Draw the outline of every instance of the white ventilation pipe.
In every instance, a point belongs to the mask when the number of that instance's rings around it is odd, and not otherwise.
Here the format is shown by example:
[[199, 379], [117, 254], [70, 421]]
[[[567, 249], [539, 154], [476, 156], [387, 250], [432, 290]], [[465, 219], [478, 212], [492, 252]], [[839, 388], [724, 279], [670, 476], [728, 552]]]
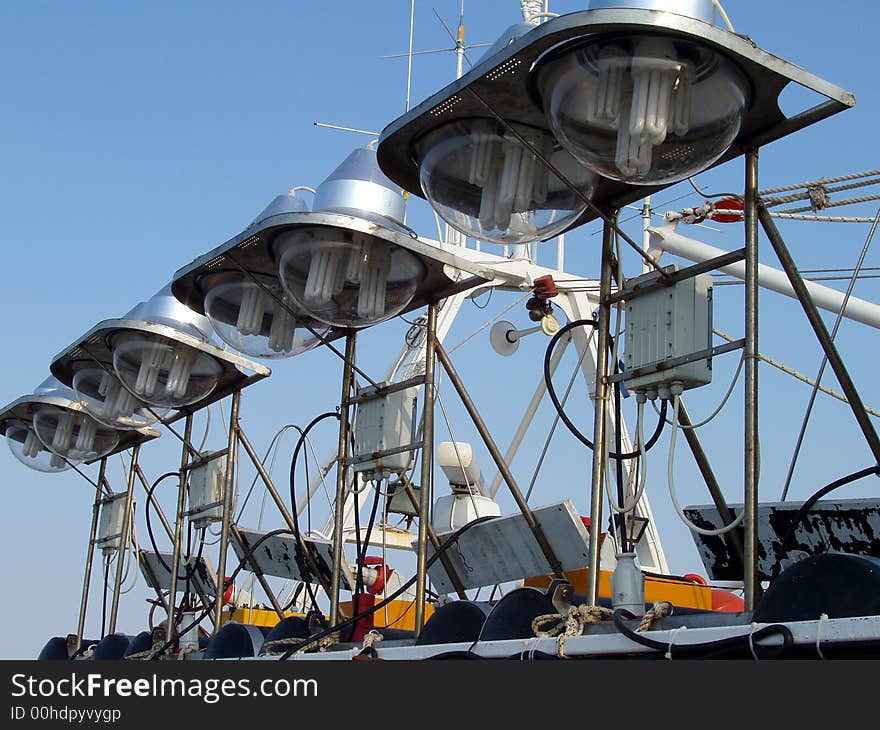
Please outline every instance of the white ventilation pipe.
[[[649, 228], [650, 240], [649, 255], [657, 261], [662, 253], [666, 252], [696, 262], [701, 262], [730, 253], [722, 249], [714, 247], [682, 235], [676, 232], [674, 223], [662, 226]], [[843, 317], [880, 329], [880, 305], [851, 296], [847, 301]], [[836, 313], [840, 312], [844, 304], [845, 294], [832, 288], [806, 280], [805, 285], [815, 305], [819, 308]], [[782, 271], [759, 263], [758, 270], [758, 280], [759, 286], [793, 298], [795, 294], [786, 274]], [[717, 270], [743, 280], [745, 279], [745, 262], [738, 262], [721, 268]]]

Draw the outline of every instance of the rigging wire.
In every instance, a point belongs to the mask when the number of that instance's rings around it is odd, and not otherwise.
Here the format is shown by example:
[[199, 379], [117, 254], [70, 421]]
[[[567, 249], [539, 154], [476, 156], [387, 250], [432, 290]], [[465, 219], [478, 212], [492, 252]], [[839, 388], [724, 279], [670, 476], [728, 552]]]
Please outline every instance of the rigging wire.
[[[791, 460], [782, 493], [781, 500], [785, 500], [789, 490], [796, 464], [803, 442], [808, 424], [818, 392], [818, 388], [828, 362], [828, 355], [824, 354], [816, 379], [816, 385], [811, 393]], [[855, 268], [830, 335], [833, 344], [843, 320], [845, 311], [855, 286], [858, 275], [871, 245], [880, 220], [880, 209], [878, 211]]]

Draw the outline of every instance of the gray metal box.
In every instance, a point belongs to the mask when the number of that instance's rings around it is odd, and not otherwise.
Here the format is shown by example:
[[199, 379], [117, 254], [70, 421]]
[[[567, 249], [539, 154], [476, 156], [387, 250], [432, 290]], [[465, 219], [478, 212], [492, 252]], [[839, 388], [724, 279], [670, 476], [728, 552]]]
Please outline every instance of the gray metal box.
[[200, 528], [222, 520], [223, 507], [222, 505], [227, 459], [225, 454], [211, 459], [205, 463], [191, 470], [189, 474], [189, 511], [190, 519], [194, 527]]
[[[626, 306], [625, 343], [624, 362], [627, 374], [624, 380], [627, 388], [633, 391], [652, 389], [678, 381], [685, 390], [711, 383], [712, 303], [712, 277], [704, 274], [682, 280], [669, 286], [655, 285], [660, 278], [659, 272], [651, 272], [628, 281], [628, 289], [649, 289], [628, 300]], [[706, 352], [707, 356], [693, 362], [678, 364], [671, 362], [699, 352]], [[663, 269], [668, 272], [677, 271], [681, 267], [673, 265]]]
[[99, 523], [95, 544], [101, 548], [104, 555], [111, 554], [118, 549], [120, 542], [127, 498], [127, 492], [121, 492], [108, 498], [101, 503]]
[[412, 443], [415, 429], [417, 398], [417, 387], [409, 388], [375, 396], [358, 403], [354, 423], [354, 451], [352, 467], [355, 472], [366, 472], [365, 478], [386, 477], [390, 474], [405, 472], [410, 466], [413, 458]]

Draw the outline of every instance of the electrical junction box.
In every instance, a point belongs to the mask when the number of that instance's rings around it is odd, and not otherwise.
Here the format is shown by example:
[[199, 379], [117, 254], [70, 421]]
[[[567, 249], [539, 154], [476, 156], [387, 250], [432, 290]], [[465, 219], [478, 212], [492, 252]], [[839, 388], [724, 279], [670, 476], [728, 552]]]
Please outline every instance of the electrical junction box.
[[[628, 288], [638, 290], [638, 295], [627, 300], [625, 325], [624, 382], [630, 391], [654, 390], [679, 381], [685, 390], [711, 383], [712, 311], [712, 277], [706, 274], [688, 278], [669, 285], [662, 284], [660, 272], [655, 271], [627, 281]], [[706, 356], [690, 362], [681, 362], [685, 357], [705, 352]], [[663, 268], [669, 274], [681, 269], [677, 264]]]
[[366, 480], [387, 478], [391, 474], [404, 473], [412, 465], [413, 453], [411, 447], [416, 428], [417, 396], [417, 387], [411, 387], [386, 393], [364, 390], [358, 396], [363, 399], [357, 404], [354, 422], [354, 453], [351, 461], [353, 472], [361, 473]]
[[121, 538], [126, 503], [127, 493], [123, 492], [107, 498], [101, 503], [98, 529], [95, 544], [102, 548], [102, 553], [106, 556], [118, 550]]
[[224, 454], [210, 459], [189, 471], [189, 509], [187, 513], [193, 526], [199, 529], [206, 527], [210, 524], [222, 521], [223, 515], [223, 490], [226, 473], [227, 456]]

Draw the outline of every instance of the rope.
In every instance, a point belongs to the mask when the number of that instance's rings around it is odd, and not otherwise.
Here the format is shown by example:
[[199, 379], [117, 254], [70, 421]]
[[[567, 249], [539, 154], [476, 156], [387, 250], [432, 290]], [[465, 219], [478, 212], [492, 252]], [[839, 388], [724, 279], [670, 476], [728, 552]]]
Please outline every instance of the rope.
[[160, 652], [163, 654], [170, 650], [170, 646], [166, 647], [164, 652], [162, 652], [163, 646], [165, 645], [164, 636], [161, 635], [161, 632], [157, 632], [156, 636], [150, 649], [140, 652], [131, 654], [124, 657], [125, 660], [151, 660], [157, 656], [161, 656]]
[[684, 632], [687, 628], [686, 624], [679, 627], [670, 631], [669, 641], [667, 649], [663, 657], [668, 660], [673, 660], [672, 649], [677, 638], [679, 633]]
[[667, 602], [655, 602], [653, 606], [643, 617], [639, 625], [635, 630], [638, 633], [646, 631], [656, 622], [672, 613], [672, 605]]
[[[860, 197], [834, 202], [827, 202], [822, 208], [830, 208], [869, 202], [880, 200], [880, 195], [873, 195]], [[790, 214], [804, 213], [817, 210], [811, 206], [809, 207], [795, 208], [779, 212]]]
[[816, 643], [815, 645], [817, 654], [822, 661], [826, 660], [821, 648], [821, 643], [824, 623], [829, 620], [829, 616], [825, 613], [821, 613], [820, 616], [817, 628]]
[[[786, 365], [764, 354], [759, 352], [757, 358], [793, 377], [811, 386], [816, 387], [816, 381]], [[848, 403], [846, 396], [832, 389], [825, 387], [820, 384], [818, 387], [820, 391], [843, 402]], [[735, 341], [731, 336], [717, 329], [713, 329], [713, 332], [729, 342]], [[870, 407], [865, 406], [866, 412], [876, 417], [880, 417], [880, 411]]]
[[[568, 638], [581, 635], [585, 626], [595, 624], [605, 619], [613, 618], [614, 611], [602, 606], [582, 604], [577, 606], [570, 606], [566, 614], [555, 613], [539, 615], [532, 620], [531, 627], [536, 638], [548, 638], [557, 637], [556, 656], [561, 659], [566, 659], [565, 647]], [[656, 602], [650, 610], [646, 612], [635, 632], [646, 632], [652, 625], [672, 612], [672, 606], [667, 602]]]
[[[548, 638], [557, 636], [556, 654], [559, 659], [566, 659], [565, 645], [568, 638], [582, 634], [584, 626], [597, 623], [604, 619], [613, 618], [613, 610], [600, 606], [591, 606], [582, 604], [578, 606], [570, 606], [566, 614], [546, 614], [535, 617], [531, 624], [533, 632], [537, 638]], [[542, 628], [551, 623], [557, 624], [547, 629]]]
[[384, 640], [384, 636], [374, 629], [365, 634], [362, 644], [362, 649], [374, 648], [376, 644], [377, 644]]
[[815, 222], [840, 223], [872, 223], [874, 219], [871, 217], [845, 216], [826, 216], [780, 212], [775, 212], [770, 215], [775, 218], [793, 220]]
[[764, 203], [768, 208], [774, 206], [801, 200], [809, 200], [813, 209], [820, 209], [826, 207], [831, 207], [830, 194], [869, 186], [877, 184], [880, 180], [872, 179], [830, 188], [821, 183], [817, 183], [806, 186], [806, 191], [792, 195], [764, 199]]
[[[339, 643], [340, 635], [338, 631], [303, 645], [296, 653], [304, 653], [316, 649], [322, 652], [331, 646]], [[304, 640], [299, 637], [289, 637], [266, 643], [263, 648], [264, 653], [272, 655], [285, 653], [277, 650], [287, 646], [300, 645]]]
[[824, 178], [820, 180], [807, 182], [800, 184], [774, 188], [760, 191], [758, 195], [762, 196], [804, 188], [812, 186], [841, 182], [868, 177], [874, 177], [880, 175], [880, 170], [873, 170], [865, 172], [830, 178]]

